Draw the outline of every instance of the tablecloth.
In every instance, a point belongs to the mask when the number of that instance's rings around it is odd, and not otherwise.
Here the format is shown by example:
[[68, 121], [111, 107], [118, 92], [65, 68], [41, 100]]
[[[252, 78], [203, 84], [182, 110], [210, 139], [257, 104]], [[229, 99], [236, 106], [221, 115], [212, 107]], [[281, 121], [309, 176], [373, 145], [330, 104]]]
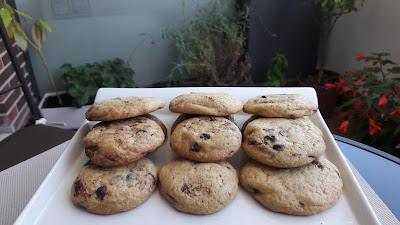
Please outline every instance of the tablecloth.
[[[13, 224], [26, 205], [49, 172], [68, 144], [69, 140], [59, 145], [32, 158], [0, 172], [0, 224], [3, 225]], [[400, 225], [400, 223], [397, 219], [384, 203], [349, 161], [348, 162], [354, 174], [366, 196], [382, 225]]]

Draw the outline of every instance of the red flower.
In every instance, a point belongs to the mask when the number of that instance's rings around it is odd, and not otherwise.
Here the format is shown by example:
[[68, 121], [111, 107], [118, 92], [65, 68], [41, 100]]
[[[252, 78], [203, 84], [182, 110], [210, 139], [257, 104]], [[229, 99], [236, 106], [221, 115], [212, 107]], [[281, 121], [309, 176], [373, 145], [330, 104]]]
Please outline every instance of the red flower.
[[360, 109], [362, 109], [360, 108], [364, 105], [363, 104], [361, 101], [357, 101], [355, 104], [354, 110], [357, 111]]
[[400, 122], [400, 109], [397, 109], [395, 110], [388, 115], [389, 118], [397, 114], [397, 117]]
[[346, 133], [347, 131], [347, 129], [349, 125], [349, 120], [347, 120], [343, 122], [342, 123], [339, 127], [338, 130], [343, 133]]
[[372, 119], [369, 119], [369, 134], [371, 135], [380, 133], [382, 130], [382, 123], [377, 122]]
[[376, 65], [378, 62], [379, 61], [374, 61], [372, 65]]
[[355, 82], [354, 85], [356, 85], [363, 81], [363, 79], [361, 78]]
[[325, 90], [328, 90], [333, 89], [337, 86], [335, 84], [327, 83], [323, 84], [325, 85]]
[[392, 84], [392, 89], [393, 87], [394, 94], [398, 94], [398, 89], [396, 85], [397, 84]]
[[343, 112], [338, 116], [344, 119], [346, 119], [348, 115], [348, 113], [347, 112]]
[[379, 103], [379, 107], [384, 108], [387, 101], [387, 96], [384, 95], [380, 98]]
[[357, 54], [357, 56], [356, 60], [359, 61], [366, 58], [365, 56], [361, 54]]

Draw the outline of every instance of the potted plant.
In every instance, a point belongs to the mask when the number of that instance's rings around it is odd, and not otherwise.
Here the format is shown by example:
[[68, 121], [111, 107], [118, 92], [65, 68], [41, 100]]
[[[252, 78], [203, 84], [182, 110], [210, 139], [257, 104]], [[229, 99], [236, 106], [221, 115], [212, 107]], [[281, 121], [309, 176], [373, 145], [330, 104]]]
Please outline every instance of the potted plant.
[[344, 120], [338, 129], [343, 133], [348, 133], [352, 123], [354, 128], [353, 133], [359, 136], [361, 141], [367, 144], [397, 156], [400, 157], [400, 97], [399, 93], [400, 83], [398, 76], [400, 72], [400, 68], [397, 63], [391, 61], [389, 53], [373, 53], [369, 56], [358, 54], [357, 60], [369, 63], [363, 69], [346, 72], [345, 75], [341, 76], [337, 82], [324, 84], [327, 90], [338, 90], [339, 94], [346, 99], [340, 107], [343, 112], [339, 115]]
[[326, 70], [325, 65], [329, 36], [339, 18], [344, 15], [352, 12], [356, 12], [358, 3], [362, 4], [365, 0], [310, 0], [313, 4], [317, 6], [319, 10], [319, 30], [320, 34], [317, 64], [316, 70], [309, 73], [303, 72], [298, 75], [297, 80], [300, 86], [311, 86], [315, 88], [318, 95], [320, 111], [325, 118], [327, 118], [331, 116], [336, 103], [336, 93], [332, 91], [328, 91], [323, 88], [324, 83], [331, 82], [340, 75], [334, 72]]
[[167, 77], [169, 84], [176, 84], [186, 78], [190, 77], [194, 77], [195, 81], [191, 83], [184, 83], [184, 85], [199, 86], [236, 86], [241, 85], [249, 81], [250, 58], [244, 47], [246, 42], [246, 30], [248, 26], [248, 10], [236, 13], [230, 13], [230, 5], [225, 2], [215, 1], [209, 8], [202, 8], [198, 10], [193, 20], [189, 21], [180, 30], [172, 26], [163, 33], [163, 38], [172, 39], [177, 53], [177, 60]]
[[[15, 40], [18, 47], [25, 52], [28, 48], [28, 44], [39, 53], [41, 59], [45, 68], [50, 81], [57, 97], [57, 101], [59, 105], [63, 105], [62, 99], [55, 84], [51, 73], [42, 52], [43, 42], [47, 42], [48, 32], [52, 31], [49, 25], [43, 20], [39, 18], [35, 19], [28, 15], [24, 13], [13, 8], [5, 3], [1, 3], [2, 8], [0, 12], [4, 25], [10, 38], [14, 37]], [[16, 18], [17, 13], [26, 23], [28, 19], [34, 21], [32, 28], [32, 37], [33, 41], [29, 38]]]
[[63, 73], [62, 79], [67, 88], [67, 92], [62, 92], [62, 97], [65, 97], [64, 101], [64, 105], [69, 107], [59, 107], [53, 103], [56, 101], [54, 93], [46, 93], [39, 104], [39, 109], [44, 118], [50, 121], [62, 122], [66, 123], [65, 129], [75, 129], [79, 127], [85, 119], [84, 114], [93, 102], [98, 89], [102, 87], [113, 87], [120, 88], [136, 87], [133, 77], [135, 73], [133, 69], [127, 66], [123, 60], [119, 58], [112, 60], [107, 60], [102, 62], [88, 63], [82, 66], [73, 67], [71, 64], [65, 64], [60, 67]]
[[288, 61], [285, 55], [278, 53], [277, 53], [274, 58], [273, 57], [269, 63], [269, 67], [266, 75], [266, 81], [264, 84], [264, 86], [274, 87], [278, 87], [282, 86], [286, 84], [286, 73], [288, 69]]

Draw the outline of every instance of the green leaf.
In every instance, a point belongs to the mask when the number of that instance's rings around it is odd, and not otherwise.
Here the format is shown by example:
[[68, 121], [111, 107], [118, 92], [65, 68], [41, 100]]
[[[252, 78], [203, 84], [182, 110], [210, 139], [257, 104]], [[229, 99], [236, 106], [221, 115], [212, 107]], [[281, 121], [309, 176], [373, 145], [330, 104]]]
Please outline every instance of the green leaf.
[[33, 20], [33, 18], [25, 13], [22, 12], [18, 10], [14, 9], [15, 12], [20, 15], [26, 18]]
[[1, 9], [0, 12], [1, 17], [4, 24], [5, 28], [9, 28], [8, 27], [11, 23], [11, 15], [8, 10], [4, 9]]
[[39, 18], [37, 20], [39, 21], [40, 25], [44, 28], [49, 32], [52, 32], [52, 30], [50, 26], [43, 20]]
[[342, 104], [339, 108], [341, 109], [349, 106], [355, 104], [358, 100], [358, 98], [353, 98], [355, 99], [352, 99]]
[[12, 17], [14, 13], [14, 9], [12, 7], [5, 3], [2, 3], [1, 5], [5, 10], [9, 11], [9, 12]]
[[34, 41], [39, 48], [41, 49], [42, 45], [41, 47], [41, 37], [42, 37], [41, 33], [41, 29], [39, 25], [35, 22], [32, 27], [32, 37]]
[[393, 67], [387, 70], [390, 72], [393, 73], [400, 73], [400, 67]]
[[15, 29], [14, 30], [14, 36], [16, 43], [20, 49], [21, 48], [24, 52], [27, 50], [28, 45], [27, 41], [25, 37], [20, 31], [21, 30]]

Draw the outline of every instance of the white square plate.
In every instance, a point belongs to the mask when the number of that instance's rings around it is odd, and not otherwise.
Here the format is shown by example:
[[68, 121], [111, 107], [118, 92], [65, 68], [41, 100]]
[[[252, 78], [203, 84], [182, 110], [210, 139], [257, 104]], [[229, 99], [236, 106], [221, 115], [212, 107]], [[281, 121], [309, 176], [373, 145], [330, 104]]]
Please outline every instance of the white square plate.
[[[84, 149], [81, 142], [82, 138], [91, 128], [94, 122], [85, 122], [77, 132], [64, 152], [17, 220], [14, 224], [47, 224], [51, 225], [58, 224], [97, 224], [182, 224], [186, 225], [207, 224], [244, 224], [248, 223], [275, 224], [319, 225], [336, 224], [380, 224], [377, 218], [368, 202], [319, 112], [308, 118], [322, 130], [327, 147], [326, 152], [323, 156], [335, 164], [339, 170], [344, 183], [343, 193], [336, 205], [325, 211], [312, 216], [293, 216], [270, 211], [257, 202], [241, 186], [237, 196], [228, 206], [219, 212], [205, 216], [193, 215], [179, 212], [172, 207], [161, 195], [158, 190], [144, 203], [136, 208], [129, 211], [107, 216], [92, 214], [74, 205], [70, 198], [70, 190], [74, 180], [88, 159], [84, 153]], [[105, 88], [98, 91], [96, 101], [126, 96], [156, 97], [165, 102], [166, 106], [162, 109], [152, 113], [162, 120], [168, 129], [180, 114], [169, 112], [168, 103], [175, 97], [181, 94], [193, 92], [224, 92], [237, 97], [244, 103], [252, 97], [265, 94], [300, 93], [317, 103], [316, 91], [311, 88], [282, 88], [214, 87], [206, 88], [137, 88], [115, 89]], [[155, 163], [158, 169], [171, 160], [176, 156], [170, 148], [168, 139], [158, 150], [145, 156]], [[248, 159], [241, 149], [229, 161], [239, 173], [241, 168]], [[240, 112], [233, 116], [239, 127], [252, 115]]]

